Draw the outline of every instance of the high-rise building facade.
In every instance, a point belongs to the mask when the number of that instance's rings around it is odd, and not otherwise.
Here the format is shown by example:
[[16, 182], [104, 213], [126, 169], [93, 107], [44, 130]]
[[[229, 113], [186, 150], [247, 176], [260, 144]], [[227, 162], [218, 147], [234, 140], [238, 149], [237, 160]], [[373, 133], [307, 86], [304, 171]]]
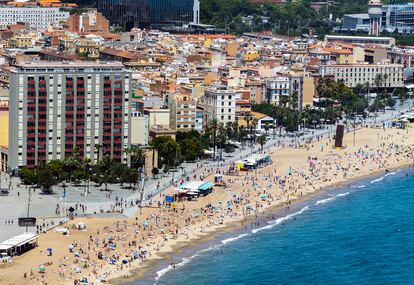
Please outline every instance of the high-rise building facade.
[[[74, 154], [80, 159], [88, 158], [93, 161], [104, 156], [109, 156], [120, 162], [128, 163], [126, 154], [122, 151], [130, 146], [130, 107], [129, 103], [131, 74], [124, 69], [122, 64], [117, 62], [76, 62], [72, 63], [58, 62], [22, 62], [13, 67], [10, 77], [10, 106], [9, 135], [9, 167], [13, 170], [23, 166], [33, 167], [51, 159], [63, 159]], [[95, 145], [102, 145], [101, 151], [96, 149]]]
[[229, 89], [225, 86], [214, 86], [205, 89], [204, 98], [204, 114], [203, 123], [205, 127], [211, 119], [216, 119], [220, 123], [234, 122], [236, 119], [236, 95], [234, 90]]
[[199, 23], [199, 13], [200, 7], [199, 0], [126, 0], [122, 1], [112, 0], [98, 0], [97, 5], [98, 11], [102, 13], [111, 23], [126, 25], [127, 29], [134, 27], [148, 27], [154, 24], [177, 23]]

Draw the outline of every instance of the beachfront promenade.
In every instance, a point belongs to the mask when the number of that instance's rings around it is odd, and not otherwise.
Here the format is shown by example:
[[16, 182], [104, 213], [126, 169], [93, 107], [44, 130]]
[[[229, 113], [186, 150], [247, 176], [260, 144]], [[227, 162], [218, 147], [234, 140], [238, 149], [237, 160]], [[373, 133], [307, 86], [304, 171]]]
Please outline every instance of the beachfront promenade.
[[[110, 193], [103, 191], [103, 186], [97, 188], [90, 182], [88, 194], [84, 185], [77, 186], [69, 185], [66, 190], [66, 199], [62, 199], [63, 188], [54, 186], [54, 194], [48, 195], [41, 194], [39, 189], [31, 190], [30, 216], [38, 217], [38, 223], [45, 228], [49, 228], [58, 224], [60, 220], [64, 219], [61, 213], [56, 211], [57, 205], [60, 209], [82, 203], [84, 207], [75, 211], [79, 215], [91, 215], [95, 214], [99, 216], [112, 217], [133, 216], [137, 210], [137, 204], [143, 194], [139, 191], [132, 191], [128, 189], [122, 189], [119, 184], [115, 185], [109, 185]], [[6, 188], [11, 184], [11, 193], [7, 196], [1, 196], [2, 208], [0, 212], [0, 241], [24, 232], [25, 228], [17, 226], [17, 217], [25, 217], [27, 213], [28, 189], [25, 185], [19, 185], [19, 178], [9, 178], [7, 174], [2, 174], [1, 185]], [[184, 163], [174, 172], [157, 179], [147, 178], [144, 189], [144, 199], [153, 196], [170, 187], [173, 180], [178, 180], [195, 175], [199, 176], [205, 168], [217, 166], [220, 162], [204, 161], [200, 161], [192, 163]], [[280, 145], [289, 144], [322, 136], [326, 137], [332, 135], [331, 131], [335, 132], [335, 127], [326, 126], [328, 128], [306, 131], [304, 136], [299, 138], [284, 136], [284, 131], [281, 138], [277, 132], [274, 140], [270, 130], [270, 138], [263, 149], [267, 149]], [[370, 125], [376, 123], [380, 126], [383, 121], [392, 119], [401, 111], [408, 111], [411, 107], [413, 102], [407, 102], [397, 110], [387, 110], [386, 114], [380, 113], [377, 118], [367, 118], [363, 123]], [[237, 160], [258, 151], [260, 147], [256, 145], [252, 148], [247, 145], [231, 154], [223, 153], [223, 157], [227, 162]]]
[[[99, 280], [106, 280], [115, 276], [122, 277], [129, 274], [129, 269], [140, 265], [140, 260], [155, 258], [158, 254], [176, 250], [171, 246], [197, 239], [230, 222], [235, 222], [250, 233], [256, 233], [258, 225], [254, 221], [255, 215], [274, 213], [271, 206], [287, 206], [286, 202], [292, 202], [306, 195], [351, 179], [374, 173], [383, 173], [387, 170], [412, 164], [414, 139], [411, 129], [405, 130], [395, 129], [369, 128], [356, 131], [356, 141], [354, 147], [352, 132], [345, 135], [346, 149], [336, 150], [328, 147], [323, 150], [320, 145], [332, 146], [332, 139], [315, 139], [304, 147], [287, 146], [283, 148], [273, 148], [267, 151], [274, 163], [252, 172], [243, 172], [237, 176], [223, 176], [228, 186], [217, 188], [209, 195], [190, 202], [177, 203], [174, 209], [162, 207], [147, 208], [130, 218], [80, 218], [66, 224], [71, 234], [66, 236], [52, 230], [39, 236], [39, 247], [19, 257], [14, 257], [14, 263], [8, 268], [0, 269], [0, 278], [14, 284], [39, 284], [43, 281], [49, 284], [74, 284], [74, 280], [87, 276], [94, 281]], [[73, 229], [73, 225], [80, 222], [86, 223], [86, 231]], [[37, 269], [41, 264], [47, 264], [46, 273], [39, 273]], [[214, 167], [214, 171], [222, 172], [226, 170], [226, 165], [222, 167]], [[156, 195], [153, 200], [154, 204], [163, 199], [162, 195]], [[47, 248], [53, 248], [53, 256], [47, 256]], [[246, 214], [253, 214], [248, 221]], [[164, 193], [171, 193], [172, 189], [167, 189]], [[154, 278], [160, 275], [154, 272]], [[210, 175], [207, 180], [213, 180]], [[262, 195], [267, 195], [263, 201]]]

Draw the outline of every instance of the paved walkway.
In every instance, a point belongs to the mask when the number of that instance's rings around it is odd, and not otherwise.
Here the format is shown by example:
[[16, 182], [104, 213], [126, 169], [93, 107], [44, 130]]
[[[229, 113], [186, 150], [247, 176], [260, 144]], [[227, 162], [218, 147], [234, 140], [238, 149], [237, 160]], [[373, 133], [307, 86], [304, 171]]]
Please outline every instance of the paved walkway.
[[[137, 209], [136, 203], [140, 200], [142, 194], [139, 190], [134, 191], [122, 188], [118, 185], [108, 185], [110, 192], [103, 191], [105, 186], [95, 187], [92, 182], [90, 185], [90, 192], [85, 191], [85, 185], [75, 186], [71, 185], [66, 189], [67, 195], [66, 199], [62, 199], [63, 188], [59, 187], [54, 187], [54, 194], [48, 195], [41, 194], [38, 189], [33, 192], [31, 196], [30, 216], [38, 217], [39, 223], [51, 226], [53, 221], [55, 226], [61, 219], [60, 215], [56, 213], [56, 206], [64, 207], [64, 201], [67, 209], [70, 205], [81, 204], [86, 205], [85, 214], [89, 214], [100, 213], [101, 209], [105, 212], [109, 209], [113, 208], [116, 202], [124, 204], [126, 200], [128, 205], [121, 214], [105, 214], [104, 216], [124, 215], [129, 216], [133, 215]], [[8, 175], [2, 174], [0, 187], [8, 187], [11, 180], [11, 190], [9, 196], [0, 196], [0, 202], [2, 206], [2, 211], [0, 211], [0, 241], [4, 240], [25, 231], [25, 228], [18, 227], [17, 222], [17, 217], [24, 217], [27, 215], [28, 189], [26, 186], [18, 186], [20, 182], [18, 178], [9, 178]], [[144, 199], [150, 195], [154, 196], [171, 186], [171, 181], [184, 179], [187, 175], [191, 177], [196, 173], [198, 178], [205, 167], [210, 167], [217, 166], [219, 162], [206, 161], [205, 160], [192, 163], [184, 163], [179, 167], [177, 172], [167, 174], [159, 179], [148, 178], [145, 184], [144, 191]], [[231, 154], [227, 154], [223, 152], [223, 157], [227, 162], [236, 160], [249, 156], [253, 151], [257, 151], [261, 148], [257, 145], [252, 148], [246, 146]], [[398, 110], [393, 111], [389, 110], [385, 114], [381, 113], [375, 118], [369, 118], [363, 122], [366, 125], [373, 125], [375, 121], [379, 127], [383, 122], [395, 117], [399, 114]], [[300, 138], [301, 140], [319, 136], [331, 136], [336, 128], [328, 126], [324, 129], [306, 131], [304, 136]], [[279, 137], [277, 132], [276, 138], [268, 141], [264, 147], [266, 149], [285, 143], [292, 143], [299, 138], [285, 136]], [[412, 105], [412, 101], [405, 103], [402, 107], [396, 106], [401, 110], [406, 112]], [[77, 214], [83, 214], [82, 210], [78, 209]], [[36, 231], [36, 227], [28, 230]], [[272, 130], [269, 137], [273, 137]], [[14, 223], [7, 223], [10, 219]], [[286, 135], [283, 131], [281, 135]], [[131, 207], [131, 201], [134, 205]]]

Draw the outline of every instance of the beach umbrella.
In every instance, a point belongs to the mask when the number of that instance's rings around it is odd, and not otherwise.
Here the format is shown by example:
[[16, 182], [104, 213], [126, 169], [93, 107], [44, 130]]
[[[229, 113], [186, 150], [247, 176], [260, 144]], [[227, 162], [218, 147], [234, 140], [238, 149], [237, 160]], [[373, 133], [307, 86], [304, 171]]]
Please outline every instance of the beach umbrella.
[[128, 264], [128, 261], [124, 259], [125, 260], [122, 260], [123, 265], [124, 264]]
[[143, 222], [143, 225], [146, 226], [144, 227], [149, 226], [150, 222], [146, 220]]
[[39, 266], [39, 271], [42, 273], [44, 273], [46, 269], [47, 268], [43, 265]]

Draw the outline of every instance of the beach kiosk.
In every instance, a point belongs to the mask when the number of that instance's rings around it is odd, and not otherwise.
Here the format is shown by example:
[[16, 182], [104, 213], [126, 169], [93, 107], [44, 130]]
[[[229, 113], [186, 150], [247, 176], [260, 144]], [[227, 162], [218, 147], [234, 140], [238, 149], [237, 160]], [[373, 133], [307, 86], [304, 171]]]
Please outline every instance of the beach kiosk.
[[196, 196], [205, 196], [212, 192], [214, 184], [209, 182], [201, 181], [189, 181], [191, 182], [186, 182], [178, 187], [180, 190], [184, 190], [186, 194], [187, 193], [196, 194]]
[[214, 185], [217, 186], [225, 187], [226, 185], [223, 180], [223, 175], [219, 174], [215, 174], [214, 177]]
[[4, 253], [8, 256], [13, 256], [20, 255], [38, 246], [38, 235], [34, 233], [23, 233], [25, 234], [18, 235], [0, 243], [0, 254]]

